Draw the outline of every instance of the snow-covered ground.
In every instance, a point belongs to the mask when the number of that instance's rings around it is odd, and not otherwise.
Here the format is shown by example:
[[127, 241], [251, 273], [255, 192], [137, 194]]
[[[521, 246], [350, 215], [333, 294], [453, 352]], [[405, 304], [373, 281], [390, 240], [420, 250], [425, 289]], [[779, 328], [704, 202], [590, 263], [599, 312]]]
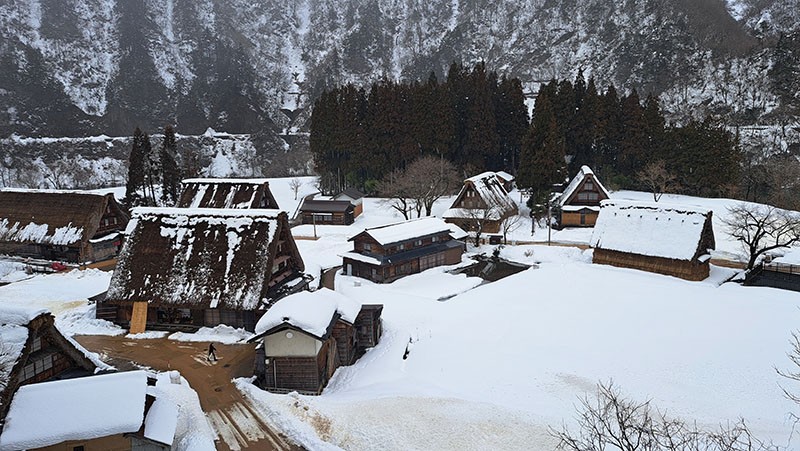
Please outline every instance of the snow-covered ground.
[[[591, 264], [591, 252], [574, 247], [524, 245], [503, 247], [500, 256], [538, 266], [492, 284], [436, 268], [383, 285], [338, 274], [335, 290], [362, 303], [384, 303], [384, 334], [380, 343], [352, 366], [338, 369], [322, 396], [276, 395], [261, 391], [242, 378], [236, 383], [263, 418], [309, 449], [553, 449], [554, 443], [547, 429], [573, 423], [579, 397], [592, 393], [598, 382], [613, 380], [627, 396], [640, 400], [648, 399], [670, 414], [708, 427], [743, 417], [758, 435], [795, 448], [797, 440], [788, 441], [794, 424], [790, 415], [800, 413], [800, 407], [785, 399], [781, 386], [800, 394], [800, 389], [777, 375], [774, 368], [792, 369], [787, 356], [791, 334], [800, 322], [800, 294], [773, 289], [721, 284], [734, 272], [714, 266], [709, 280], [691, 283], [676, 278]], [[0, 288], [0, 302], [48, 308], [56, 314], [58, 326], [68, 334], [123, 334], [120, 328], [94, 318], [94, 309], [86, 299], [107, 289], [110, 274], [92, 270], [32, 277]], [[366, 198], [364, 212], [352, 226], [316, 226], [299, 226], [292, 229], [307, 268], [329, 268], [341, 264], [340, 254], [353, 248], [347, 239], [367, 228], [403, 220], [380, 199]], [[729, 239], [718, 221], [734, 201], [665, 195], [661, 201], [714, 209], [717, 256], [737, 257], [740, 244]], [[296, 200], [286, 178], [271, 180], [270, 187], [282, 209], [296, 209], [303, 195], [314, 192], [313, 179], [306, 179]], [[539, 228], [531, 238], [530, 221], [525, 216], [510, 238], [512, 242], [545, 241], [548, 230]], [[588, 244], [591, 228], [553, 231], [553, 241]], [[651, 194], [624, 191], [611, 194], [614, 199], [649, 200]], [[219, 341], [239, 334], [235, 331], [213, 330], [200, 336]], [[433, 214], [439, 214], [449, 207], [452, 197], [436, 203]], [[491, 251], [491, 246], [469, 251]]]
[[[241, 380], [242, 389], [307, 446], [316, 447], [321, 440], [345, 449], [552, 449], [554, 444], [546, 429], [572, 423], [579, 397], [592, 393], [597, 382], [613, 380], [628, 396], [641, 400], [652, 399], [655, 405], [675, 416], [709, 427], [743, 416], [757, 434], [783, 444], [789, 439], [794, 424], [789, 416], [800, 408], [785, 398], [780, 386], [800, 390], [776, 374], [774, 367], [788, 369], [789, 340], [800, 319], [800, 296], [793, 292], [720, 283], [733, 273], [715, 266], [708, 281], [698, 283], [637, 271], [590, 264], [590, 252], [571, 248], [528, 246], [505, 252], [502, 256], [540, 263], [538, 267], [484, 286], [435, 269], [385, 285], [339, 275], [336, 291], [366, 303], [383, 303], [385, 332], [381, 342], [352, 366], [339, 369], [321, 397], [274, 395], [250, 388]], [[443, 302], [437, 300], [445, 293], [463, 293]]]

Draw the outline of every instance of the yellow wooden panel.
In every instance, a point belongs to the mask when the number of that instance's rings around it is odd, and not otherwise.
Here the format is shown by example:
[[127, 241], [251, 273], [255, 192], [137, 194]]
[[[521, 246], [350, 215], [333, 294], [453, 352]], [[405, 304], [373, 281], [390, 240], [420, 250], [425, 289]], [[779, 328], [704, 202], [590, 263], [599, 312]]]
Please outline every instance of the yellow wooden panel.
[[130, 323], [130, 329], [129, 333], [133, 334], [142, 333], [146, 330], [146, 326], [148, 303], [145, 301], [133, 302], [132, 315]]

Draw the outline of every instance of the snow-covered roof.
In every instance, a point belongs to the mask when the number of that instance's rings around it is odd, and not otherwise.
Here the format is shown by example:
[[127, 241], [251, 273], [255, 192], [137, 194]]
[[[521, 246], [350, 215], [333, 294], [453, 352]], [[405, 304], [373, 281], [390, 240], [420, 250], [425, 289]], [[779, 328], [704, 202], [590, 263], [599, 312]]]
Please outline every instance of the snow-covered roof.
[[358, 302], [326, 288], [312, 292], [305, 291], [288, 296], [275, 303], [262, 317], [258, 322], [255, 328], [256, 335], [261, 335], [285, 323], [319, 338], [323, 338], [327, 334], [333, 318], [338, 313], [341, 319], [353, 325], [362, 305]]
[[48, 313], [48, 310], [4, 305], [0, 307], [0, 344], [2, 347], [0, 354], [0, 393], [4, 390], [14, 367], [22, 354], [29, 335], [28, 323], [39, 316]]
[[269, 188], [269, 180], [261, 178], [257, 179], [192, 178], [183, 180], [183, 190], [177, 206], [183, 208], [216, 208], [253, 209], [262, 208], [275, 209], [279, 207]]
[[584, 180], [587, 176], [591, 175], [597, 188], [600, 193], [605, 195], [605, 200], [610, 197], [609, 193], [599, 180], [594, 174], [589, 166], [584, 165], [580, 169], [578, 173], [571, 181], [567, 187], [559, 197], [558, 200], [558, 204], [563, 207], [570, 199], [576, 191], [582, 184]]
[[157, 397], [150, 407], [144, 421], [144, 436], [149, 439], [163, 444], [172, 445], [177, 427], [178, 415], [178, 410], [176, 405], [169, 400], [163, 397]]
[[[36, 190], [4, 189], [0, 191], [0, 241], [24, 243], [35, 243], [57, 245], [72, 245], [92, 238], [99, 227], [102, 217], [110, 203], [117, 204], [112, 195], [70, 191]], [[119, 226], [124, 227], [124, 220]]]
[[[466, 179], [464, 185], [450, 208], [443, 213], [443, 218], [464, 219], [477, 217], [494, 221], [500, 220], [517, 211], [517, 206], [509, 196], [502, 183], [498, 178], [498, 174], [494, 172], [485, 172]], [[481, 198], [486, 205], [486, 209], [463, 207], [463, 201], [468, 190], [474, 190], [477, 196]]]
[[0, 325], [9, 325], [26, 326], [29, 322], [43, 314], [49, 313], [50, 312], [46, 309], [31, 307], [7, 305], [0, 305]]
[[504, 171], [499, 171], [494, 174], [506, 181], [514, 181], [515, 179], [516, 178], [512, 175]]
[[800, 265], [800, 248], [795, 247], [790, 249], [782, 256], [776, 258], [771, 261], [778, 263], [794, 265]]
[[287, 214], [278, 210], [240, 209], [137, 208], [133, 210], [133, 227], [120, 255], [105, 302], [127, 302], [146, 300], [154, 304], [171, 304], [201, 306], [206, 309], [220, 307], [249, 310], [264, 307], [260, 304], [266, 300], [271, 274], [270, 258], [278, 246], [271, 246], [276, 237], [284, 241], [284, 247], [291, 255], [290, 265], [299, 271], [303, 269], [302, 260], [288, 229]]
[[672, 204], [639, 202], [616, 200], [603, 200], [601, 204], [601, 208], [590, 243], [592, 247], [640, 255], [660, 257], [679, 260], [690, 260], [707, 254], [709, 249], [714, 249], [713, 231], [711, 229], [711, 210]]
[[147, 377], [145, 371], [133, 371], [25, 385], [19, 388], [12, 401], [0, 439], [0, 451], [45, 447], [70, 440], [86, 440], [118, 434], [137, 432], [141, 428], [144, 418]]
[[[370, 236], [382, 246], [386, 245], [410, 240], [424, 236], [445, 232], [454, 233], [453, 227], [440, 218], [432, 217], [424, 217], [378, 227], [369, 228], [358, 234], [365, 233]], [[349, 240], [354, 240], [355, 236], [349, 238]]]

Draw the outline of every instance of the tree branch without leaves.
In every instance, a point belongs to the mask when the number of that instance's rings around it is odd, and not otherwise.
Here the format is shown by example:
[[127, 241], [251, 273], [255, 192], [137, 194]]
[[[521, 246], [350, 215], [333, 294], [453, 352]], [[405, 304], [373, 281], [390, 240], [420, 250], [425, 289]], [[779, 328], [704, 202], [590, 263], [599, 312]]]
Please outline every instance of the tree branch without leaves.
[[729, 235], [742, 243], [749, 257], [747, 266], [748, 270], [752, 269], [760, 257], [767, 252], [780, 248], [787, 248], [800, 241], [800, 216], [795, 212], [791, 212], [766, 205], [748, 204], [742, 203], [729, 208], [727, 217], [721, 219]]

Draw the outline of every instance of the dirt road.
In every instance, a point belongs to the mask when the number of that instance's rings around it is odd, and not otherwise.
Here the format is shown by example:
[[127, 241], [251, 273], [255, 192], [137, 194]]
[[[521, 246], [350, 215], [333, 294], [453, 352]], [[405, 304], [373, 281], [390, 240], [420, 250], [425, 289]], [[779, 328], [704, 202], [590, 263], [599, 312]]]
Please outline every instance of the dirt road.
[[131, 362], [161, 371], [178, 370], [198, 394], [203, 409], [218, 435], [216, 445], [218, 450], [295, 450], [299, 448], [274, 431], [258, 417], [231, 382], [232, 378], [252, 376], [254, 345], [226, 345], [215, 343], [219, 360], [213, 364], [206, 360], [207, 342], [189, 343], [165, 339], [133, 340], [122, 337], [94, 336], [74, 336], [76, 340], [89, 350], [99, 353], [121, 369], [131, 366]]

